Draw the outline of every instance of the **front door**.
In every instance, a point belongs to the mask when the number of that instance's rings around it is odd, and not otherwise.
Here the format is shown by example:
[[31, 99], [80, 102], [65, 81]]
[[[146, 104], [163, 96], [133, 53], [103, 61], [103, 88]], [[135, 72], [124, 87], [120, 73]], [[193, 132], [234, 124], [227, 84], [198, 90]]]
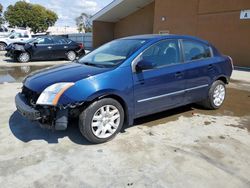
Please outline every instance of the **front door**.
[[138, 61], [153, 62], [154, 66], [151, 70], [134, 71], [133, 75], [134, 87], [134, 92], [135, 116], [138, 117], [167, 109], [178, 106], [182, 103], [184, 95], [185, 82], [184, 78], [183, 69], [183, 65], [181, 61], [180, 55], [179, 44], [178, 40], [163, 40], [153, 45], [143, 52]]
[[35, 45], [32, 46], [33, 50], [32, 49], [33, 53], [33, 55], [32, 53], [34, 59], [53, 59], [52, 55], [52, 51], [54, 47], [54, 45], [53, 41], [51, 37], [40, 37], [42, 38], [39, 38], [35, 41]]

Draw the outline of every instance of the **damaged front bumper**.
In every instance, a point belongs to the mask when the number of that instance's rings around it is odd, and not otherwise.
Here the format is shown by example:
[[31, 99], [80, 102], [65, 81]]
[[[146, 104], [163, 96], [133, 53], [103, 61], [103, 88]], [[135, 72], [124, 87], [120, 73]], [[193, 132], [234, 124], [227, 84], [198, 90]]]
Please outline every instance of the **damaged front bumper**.
[[52, 107], [43, 108], [43, 107], [37, 109], [30, 105], [28, 103], [25, 97], [20, 93], [18, 93], [15, 98], [15, 102], [17, 110], [21, 115], [31, 121], [38, 121], [41, 127], [50, 129], [59, 130], [63, 130], [67, 129], [68, 121], [68, 109], [56, 109]]
[[41, 118], [41, 113], [37, 110], [28, 105], [28, 104], [26, 100], [22, 94], [20, 93], [18, 93], [15, 98], [15, 102], [17, 110], [22, 116], [32, 121], [37, 121], [41, 119], [42, 117]]

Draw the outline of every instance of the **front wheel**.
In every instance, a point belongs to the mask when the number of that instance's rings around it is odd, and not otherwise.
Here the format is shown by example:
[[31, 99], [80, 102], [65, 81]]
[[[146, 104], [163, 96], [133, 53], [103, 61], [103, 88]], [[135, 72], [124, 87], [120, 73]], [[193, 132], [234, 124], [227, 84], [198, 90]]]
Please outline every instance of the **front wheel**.
[[28, 52], [22, 52], [22, 54], [21, 52], [17, 58], [17, 60], [21, 63], [25, 63], [30, 61], [30, 56]]
[[105, 98], [100, 100], [93, 103], [89, 106], [80, 114], [79, 121], [79, 127], [80, 131], [84, 137], [92, 143], [96, 143], [96, 144], [105, 142], [110, 140], [116, 136], [116, 135], [120, 130], [123, 125], [124, 121], [124, 111], [120, 103], [117, 101], [113, 99], [109, 98]]
[[7, 45], [6, 44], [1, 42], [0, 45], [0, 51], [4, 51]]
[[223, 81], [219, 80], [216, 80], [212, 85], [209, 90], [208, 97], [208, 98], [201, 103], [205, 108], [212, 109], [219, 109], [222, 105], [225, 99], [226, 95], [226, 90], [225, 83]]

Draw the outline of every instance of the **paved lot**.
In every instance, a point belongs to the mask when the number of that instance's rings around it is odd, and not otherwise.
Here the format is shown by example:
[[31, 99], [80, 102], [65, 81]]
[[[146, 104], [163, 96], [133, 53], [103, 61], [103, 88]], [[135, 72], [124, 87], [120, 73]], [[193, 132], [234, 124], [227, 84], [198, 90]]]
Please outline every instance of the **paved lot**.
[[[107, 143], [99, 145], [91, 145], [79, 133], [76, 121], [71, 122], [68, 130], [61, 132], [53, 132], [42, 129], [35, 124], [24, 119], [15, 111], [14, 96], [19, 91], [21, 86], [20, 82], [25, 73], [19, 73], [21, 69], [10, 67], [1, 67], [0, 78], [5, 76], [6, 82], [0, 85], [0, 140], [0, 187], [113, 187], [190, 187], [194, 188], [219, 187], [235, 188], [242, 187], [250, 188], [250, 134], [250, 81], [241, 81], [240, 72], [235, 72], [233, 82], [229, 85], [227, 98], [223, 108], [217, 111], [210, 111], [204, 110], [194, 105], [187, 106], [157, 114], [136, 120], [135, 125], [124, 129], [115, 139]], [[244, 73], [247, 78], [242, 80], [249, 80], [249, 73]], [[11, 76], [13, 83], [5, 83], [10, 81]], [[33, 71], [33, 65], [30, 70]]]

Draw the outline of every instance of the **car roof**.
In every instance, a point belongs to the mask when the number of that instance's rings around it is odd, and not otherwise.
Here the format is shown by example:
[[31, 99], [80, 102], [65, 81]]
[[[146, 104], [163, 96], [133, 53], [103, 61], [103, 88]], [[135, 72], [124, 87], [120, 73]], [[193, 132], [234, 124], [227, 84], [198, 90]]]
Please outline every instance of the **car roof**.
[[145, 40], [149, 41], [154, 40], [171, 39], [186, 39], [193, 40], [201, 42], [208, 44], [210, 43], [197, 37], [186, 35], [167, 34], [146, 34], [144, 35], [138, 35], [121, 38], [124, 40], [137, 40], [135, 39], [141, 40]]

